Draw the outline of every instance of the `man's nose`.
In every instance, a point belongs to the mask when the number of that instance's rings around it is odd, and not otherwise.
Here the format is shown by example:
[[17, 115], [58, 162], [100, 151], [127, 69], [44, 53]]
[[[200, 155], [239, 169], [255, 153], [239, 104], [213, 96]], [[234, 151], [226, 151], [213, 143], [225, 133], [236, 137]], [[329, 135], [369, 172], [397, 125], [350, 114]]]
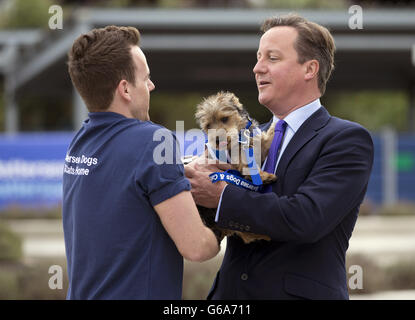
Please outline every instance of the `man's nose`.
[[258, 60], [253, 69], [253, 73], [255, 74], [260, 73], [264, 73], [265, 71], [264, 65], [263, 64], [261, 60]]
[[155, 88], [155, 87], [154, 83], [150, 80], [149, 79], [150, 82], [149, 87], [149, 91], [153, 91]]

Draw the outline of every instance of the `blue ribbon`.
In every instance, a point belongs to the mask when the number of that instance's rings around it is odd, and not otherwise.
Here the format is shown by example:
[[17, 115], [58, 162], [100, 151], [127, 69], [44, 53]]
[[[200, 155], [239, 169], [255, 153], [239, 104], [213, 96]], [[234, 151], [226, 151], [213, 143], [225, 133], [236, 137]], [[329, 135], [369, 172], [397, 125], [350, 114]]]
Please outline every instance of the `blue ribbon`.
[[247, 159], [251, 159], [253, 160], [248, 163], [248, 167], [252, 181], [254, 185], [262, 185], [262, 180], [259, 173], [258, 167], [256, 164], [256, 163], [253, 152], [253, 148], [248, 148], [250, 149], [245, 149], [245, 152], [247, 161], [250, 161]]
[[[239, 142], [244, 149], [252, 182], [243, 178], [240, 172], [236, 170], [228, 170], [224, 172], [215, 172], [209, 175], [209, 176], [213, 184], [218, 181], [225, 181], [248, 190], [254, 191], [258, 191], [262, 190], [262, 180], [259, 173], [258, 167], [255, 160], [253, 148], [249, 146], [249, 139], [261, 133], [261, 131], [256, 127], [251, 133], [249, 130], [253, 122], [249, 119], [245, 128], [239, 135]], [[206, 139], [206, 145], [212, 157], [216, 157], [216, 159], [222, 161], [226, 159], [230, 162], [226, 151], [213, 149]]]
[[212, 183], [216, 183], [218, 181], [225, 181], [227, 182], [246, 189], [252, 191], [259, 191], [263, 187], [259, 185], [255, 185], [251, 182], [247, 180], [242, 177], [239, 171], [235, 170], [228, 170], [224, 172], [215, 172], [209, 175], [210, 180], [211, 179]]
[[206, 140], [205, 144], [212, 159], [218, 160], [222, 162], [225, 162], [230, 163], [230, 159], [229, 157], [226, 149], [220, 150], [212, 148], [207, 139]]
[[239, 136], [239, 141], [241, 145], [245, 152], [247, 163], [248, 161], [248, 167], [252, 181], [254, 185], [262, 185], [262, 180], [259, 173], [258, 167], [255, 160], [253, 149], [252, 147], [249, 147], [249, 139], [259, 134], [261, 134], [261, 130], [255, 130], [255, 128], [252, 132], [248, 131], [252, 124], [252, 120], [248, 119], [248, 122], [244, 131]]

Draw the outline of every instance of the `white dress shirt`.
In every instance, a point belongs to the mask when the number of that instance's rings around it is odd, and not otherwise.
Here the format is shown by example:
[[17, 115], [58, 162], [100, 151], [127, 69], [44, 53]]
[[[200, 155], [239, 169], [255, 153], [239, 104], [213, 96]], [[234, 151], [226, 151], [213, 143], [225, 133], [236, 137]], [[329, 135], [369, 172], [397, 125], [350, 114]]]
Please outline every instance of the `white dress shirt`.
[[[286, 116], [284, 120], [287, 124], [281, 147], [275, 168], [274, 173], [276, 172], [280, 159], [288, 144], [294, 135], [304, 122], [315, 112], [321, 107], [320, 99], [318, 98], [310, 103], [293, 111]], [[215, 222], [217, 222], [219, 217], [220, 206], [221, 204], [223, 193], [226, 187], [226, 185], [222, 192], [216, 213]], [[273, 118], [273, 123], [274, 123], [280, 120], [274, 115]], [[262, 170], [263, 170], [266, 163], [267, 159], [263, 163]]]

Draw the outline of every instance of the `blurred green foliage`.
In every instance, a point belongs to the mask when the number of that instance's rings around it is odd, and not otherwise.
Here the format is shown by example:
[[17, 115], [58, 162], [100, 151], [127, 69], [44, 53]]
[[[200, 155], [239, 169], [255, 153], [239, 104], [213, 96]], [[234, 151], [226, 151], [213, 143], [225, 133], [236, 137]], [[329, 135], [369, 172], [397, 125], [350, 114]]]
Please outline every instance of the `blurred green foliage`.
[[415, 268], [413, 260], [407, 259], [406, 260], [398, 261], [391, 265], [386, 268], [385, 273], [387, 274], [389, 282], [388, 290], [411, 290], [415, 289]]
[[349, 4], [349, 2], [344, 0], [294, 0], [296, 1], [288, 0], [265, 0], [263, 6], [270, 8], [282, 8], [303, 9], [316, 8], [335, 9], [339, 9], [346, 8]]
[[174, 8], [181, 7], [186, 4], [185, 1], [181, 0], [108, 0], [104, 1], [100, 1], [101, 6], [114, 7], [131, 7], [135, 6], [146, 7], [169, 7]]
[[60, 206], [49, 208], [42, 208], [44, 209], [36, 208], [27, 208], [16, 206], [9, 206], [11, 207], [3, 208], [0, 212], [0, 224], [2, 220], [11, 219], [31, 219], [35, 218], [44, 219], [62, 219], [62, 207]]
[[386, 216], [393, 217], [398, 216], [396, 217], [403, 216], [415, 216], [415, 203], [407, 201], [400, 201], [392, 205], [388, 205], [376, 204], [369, 200], [370, 199], [365, 199], [361, 205], [359, 209], [359, 216]]
[[47, 28], [50, 16], [48, 11], [50, 6], [53, 4], [51, 0], [14, 0], [9, 10], [7, 10], [0, 15], [0, 28]]
[[155, 91], [151, 93], [150, 104], [150, 117], [153, 122], [161, 124], [171, 130], [176, 130], [176, 121], [184, 121], [185, 130], [197, 127], [194, 117], [195, 109], [198, 103], [202, 101], [203, 97], [203, 94], [198, 92], [180, 93], [166, 93]]
[[13, 300], [18, 299], [19, 293], [19, 289], [18, 278], [17, 274], [11, 267], [7, 266], [0, 265], [0, 300]]
[[197, 262], [191, 262], [184, 259], [184, 270], [183, 283], [182, 298], [185, 300], [193, 299], [200, 300], [204, 300], [207, 296], [215, 278], [216, 274], [219, 269], [222, 262], [223, 256], [219, 254], [212, 259], [201, 263]]
[[365, 198], [361, 205], [360, 205], [358, 214], [360, 215], [358, 216], [369, 216], [375, 214], [376, 206], [370, 199]]
[[[29, 265], [26, 265], [22, 268], [17, 270], [18, 284], [18, 299], [43, 300], [65, 300], [68, 287], [68, 283], [66, 265], [66, 258], [46, 258], [44, 259], [38, 259], [33, 263]], [[62, 267], [62, 273], [63, 277], [62, 282], [62, 289], [57, 289], [53, 290], [49, 288], [49, 280], [52, 275], [48, 273], [51, 265], [58, 265]]]
[[[205, 98], [216, 93], [217, 92], [191, 92], [183, 93], [161, 92], [157, 91], [151, 92], [150, 105], [150, 116], [152, 121], [162, 125], [171, 130], [176, 130], [176, 121], [184, 121], [184, 129], [186, 130], [198, 127], [194, 117], [197, 105]], [[272, 117], [271, 113], [264, 107], [259, 104], [256, 91], [250, 94], [245, 92], [243, 93], [235, 92], [241, 102], [248, 111], [251, 117], [255, 119], [261, 123], [266, 122]]]
[[0, 261], [19, 261], [22, 256], [22, 241], [19, 235], [10, 230], [6, 223], [0, 222]]
[[406, 202], [400, 202], [393, 205], [388, 205], [380, 207], [375, 213], [376, 215], [383, 216], [414, 216], [415, 214], [415, 205], [414, 203]]
[[[376, 132], [387, 126], [391, 127], [401, 132], [408, 131], [409, 94], [403, 91], [390, 91], [328, 92], [321, 99], [322, 104], [327, 108], [331, 115], [359, 123], [371, 131]], [[20, 126], [22, 131], [38, 131], [71, 130], [71, 99], [60, 99], [56, 97], [38, 97], [30, 95], [19, 100], [20, 114]], [[155, 90], [151, 95], [150, 102], [150, 116], [152, 121], [162, 125], [171, 130], [176, 130], [176, 121], [184, 121], [184, 130], [198, 127], [194, 118], [196, 107], [204, 98], [217, 92], [163, 92]], [[271, 118], [271, 114], [267, 108], [257, 103], [257, 92], [235, 92], [252, 117], [262, 124]], [[0, 131], [4, 131], [4, 103], [1, 89], [0, 92]]]
[[327, 107], [328, 111], [334, 116], [360, 123], [369, 130], [374, 131], [378, 131], [387, 125], [399, 131], [404, 131], [408, 130], [408, 121], [409, 95], [402, 91], [363, 91], [359, 92], [347, 91], [342, 92], [328, 92], [321, 100], [323, 105]]
[[67, 131], [72, 131], [72, 103], [71, 99], [68, 99], [63, 96], [56, 95], [50, 96], [45, 95], [25, 94], [26, 95], [21, 95], [18, 101], [20, 117], [20, 131], [58, 131], [60, 130]]
[[[327, 8], [331, 9], [336, 8], [345, 8], [348, 3], [347, 0], [264, 0], [262, 1], [248, 0], [181, 0], [98, 0], [94, 1], [87, 1], [85, 4], [104, 7], [125, 7], [129, 6], [152, 7], [174, 8], [195, 7], [207, 7], [211, 8], [218, 7], [236, 7], [271, 8]], [[67, 0], [62, 2], [65, 4], [71, 4], [76, 1]]]
[[[399, 131], [404, 131], [408, 130], [408, 120], [407, 116], [409, 108], [409, 95], [402, 91], [371, 91], [349, 92], [346, 91], [342, 92], [327, 92], [325, 96], [321, 99], [322, 104], [327, 108], [331, 115], [359, 123], [371, 131], [378, 131], [387, 126], [391, 127]], [[201, 102], [203, 98], [213, 93], [194, 92], [188, 93], [164, 93], [155, 91], [151, 94], [150, 113], [152, 121], [163, 125], [172, 130], [176, 130], [176, 120], [183, 120], [185, 124], [185, 130], [197, 127], [196, 123], [194, 119], [194, 115], [197, 104]], [[256, 119], [261, 123], [268, 121], [271, 117], [271, 113], [265, 107], [260, 105], [257, 100], [257, 95], [254, 91], [253, 93], [247, 93], [237, 94], [241, 102], [246, 108], [252, 117]]]
[[[5, 300], [15, 299], [18, 300], [63, 300], [66, 296], [68, 285], [66, 266], [66, 260], [61, 258], [49, 258], [47, 259], [37, 259], [29, 265], [27, 265], [20, 263], [4, 263], [0, 264], [0, 299]], [[48, 272], [51, 265], [58, 265], [62, 267], [63, 271], [63, 278], [62, 280], [63, 288], [53, 290], [49, 288], [48, 283], [51, 276]]]

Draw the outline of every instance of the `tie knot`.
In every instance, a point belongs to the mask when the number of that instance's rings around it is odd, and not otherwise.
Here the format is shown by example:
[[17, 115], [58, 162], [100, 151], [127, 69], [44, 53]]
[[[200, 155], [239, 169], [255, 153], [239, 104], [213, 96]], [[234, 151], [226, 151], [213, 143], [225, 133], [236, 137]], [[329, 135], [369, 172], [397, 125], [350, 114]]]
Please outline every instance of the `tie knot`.
[[284, 131], [284, 130], [286, 127], [287, 123], [283, 120], [279, 120], [276, 125], [275, 127], [275, 131]]

